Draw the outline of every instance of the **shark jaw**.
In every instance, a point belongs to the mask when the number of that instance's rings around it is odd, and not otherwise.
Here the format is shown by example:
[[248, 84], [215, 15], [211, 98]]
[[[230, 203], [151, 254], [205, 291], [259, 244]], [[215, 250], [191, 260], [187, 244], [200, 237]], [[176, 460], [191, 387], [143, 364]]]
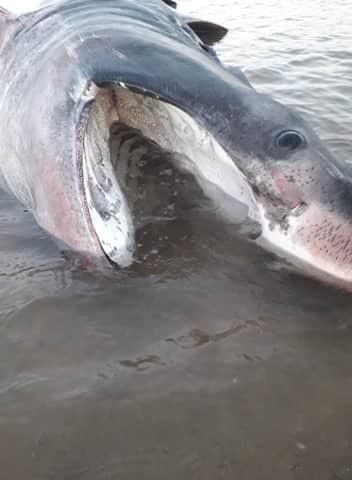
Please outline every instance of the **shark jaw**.
[[[78, 140], [78, 148], [83, 149], [82, 162], [83, 186], [87, 207], [92, 225], [104, 253], [112, 263], [125, 267], [133, 262], [135, 246], [135, 220], [133, 210], [124, 191], [120, 165], [121, 157], [128, 169], [131, 153], [126, 146], [135, 135], [139, 136], [140, 144], [144, 140], [155, 143], [167, 155], [171, 155], [176, 168], [192, 175], [206, 197], [212, 202], [215, 212], [227, 221], [236, 224], [250, 221], [257, 226], [260, 219], [259, 211], [251, 187], [232, 159], [212, 136], [189, 115], [175, 106], [149, 95], [133, 92], [124, 84], [116, 85], [108, 85], [93, 88], [93, 99], [84, 116], [84, 134]], [[120, 151], [115, 151], [112, 147], [112, 127], [120, 124], [131, 129], [126, 142], [118, 144]]]

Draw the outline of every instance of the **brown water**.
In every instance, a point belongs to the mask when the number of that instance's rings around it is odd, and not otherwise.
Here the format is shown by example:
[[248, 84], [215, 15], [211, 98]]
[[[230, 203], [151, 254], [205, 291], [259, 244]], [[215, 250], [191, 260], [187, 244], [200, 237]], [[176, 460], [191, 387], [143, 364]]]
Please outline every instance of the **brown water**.
[[[108, 280], [91, 276], [64, 260], [52, 242], [17, 203], [2, 194], [0, 198], [0, 273], [0, 480], [116, 480], [138, 479], [345, 480], [352, 479], [352, 296], [278, 269], [273, 257], [236, 239], [220, 225], [193, 214], [180, 220], [150, 228], [141, 240], [140, 263]], [[351, 161], [352, 36], [350, 2], [319, 0], [214, 1], [180, 0], [182, 10], [225, 24], [232, 30], [218, 50], [223, 61], [241, 66], [255, 87], [292, 106], [309, 119], [338, 158]]]

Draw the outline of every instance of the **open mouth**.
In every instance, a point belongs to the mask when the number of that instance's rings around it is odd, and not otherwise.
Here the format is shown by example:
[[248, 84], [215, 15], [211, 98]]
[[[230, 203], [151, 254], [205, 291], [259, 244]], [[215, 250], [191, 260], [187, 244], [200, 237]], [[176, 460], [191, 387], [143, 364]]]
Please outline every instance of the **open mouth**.
[[[157, 215], [154, 210], [144, 210], [144, 205], [159, 204], [155, 199], [162, 188], [169, 191], [169, 195], [162, 206], [162, 218], [166, 219], [173, 214], [169, 210], [168, 200], [176, 191], [185, 176], [191, 176], [202, 194], [212, 206], [212, 211], [233, 224], [250, 223], [257, 231], [260, 217], [252, 190], [243, 174], [239, 170], [231, 158], [210, 133], [188, 114], [173, 105], [153, 96], [127, 88], [125, 84], [106, 84], [99, 86], [90, 84], [90, 92], [94, 97], [81, 120], [78, 148], [82, 151], [82, 162], [83, 190], [92, 225], [103, 251], [110, 261], [124, 267], [132, 263], [135, 249], [135, 230], [151, 215]], [[146, 167], [153, 171], [153, 183], [149, 189], [140, 189], [140, 177], [145, 174]], [[172, 175], [172, 180], [164, 181], [168, 175]]]

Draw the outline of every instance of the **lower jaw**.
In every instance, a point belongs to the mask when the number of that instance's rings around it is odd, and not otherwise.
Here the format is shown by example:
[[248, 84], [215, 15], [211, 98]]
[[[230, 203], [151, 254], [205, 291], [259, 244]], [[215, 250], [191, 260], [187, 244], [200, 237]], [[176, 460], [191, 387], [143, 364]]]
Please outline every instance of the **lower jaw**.
[[90, 106], [89, 115], [85, 118], [86, 124], [84, 136], [80, 143], [83, 148], [82, 163], [83, 184], [85, 197], [88, 211], [92, 225], [104, 254], [110, 261], [124, 267], [128, 266], [132, 263], [134, 247], [134, 231], [132, 218], [124, 195], [116, 178], [111, 161], [109, 143], [111, 124], [118, 119], [113, 97], [110, 92], [100, 93], [100, 102], [95, 102]]

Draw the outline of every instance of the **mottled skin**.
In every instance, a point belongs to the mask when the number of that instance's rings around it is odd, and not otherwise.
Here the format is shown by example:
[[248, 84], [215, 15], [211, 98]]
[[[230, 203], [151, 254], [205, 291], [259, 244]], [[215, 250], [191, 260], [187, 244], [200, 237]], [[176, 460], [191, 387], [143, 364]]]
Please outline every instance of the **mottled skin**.
[[140, 3], [133, 0], [69, 0], [52, 2], [49, 6], [17, 18], [4, 13], [2, 17], [0, 64], [0, 147], [2, 184], [32, 210], [39, 224], [69, 248], [85, 253], [97, 259], [105, 259], [87, 213], [86, 202], [82, 188], [82, 161], [77, 143], [80, 133], [82, 113], [94, 99], [89, 89], [90, 85], [121, 82], [142, 92], [155, 95], [185, 111], [211, 133], [247, 177], [263, 210], [263, 244], [273, 244], [290, 257], [307, 263], [345, 283], [352, 282], [351, 207], [351, 184], [314, 132], [298, 115], [269, 97], [255, 91], [241, 72], [228, 70], [219, 62], [212, 49], [202, 43], [171, 7], [166, 6], [161, 0], [146, 0]]

